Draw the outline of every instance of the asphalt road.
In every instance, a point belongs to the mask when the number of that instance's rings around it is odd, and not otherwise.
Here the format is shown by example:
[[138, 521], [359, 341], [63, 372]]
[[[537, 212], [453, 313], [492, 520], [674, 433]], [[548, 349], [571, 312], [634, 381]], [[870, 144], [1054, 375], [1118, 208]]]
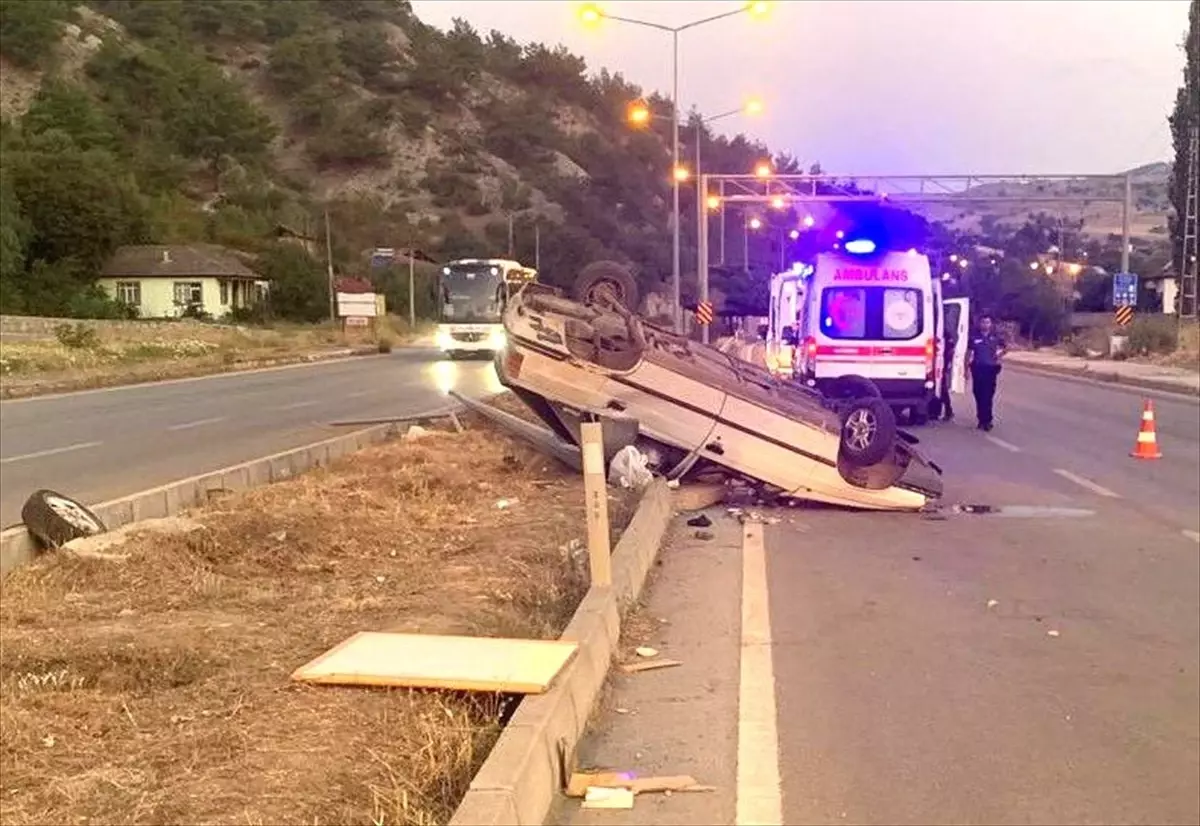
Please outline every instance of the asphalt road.
[[[685, 534], [665, 551], [645, 608], [659, 626], [639, 642], [684, 662], [679, 668], [616, 677], [606, 710], [581, 747], [580, 763], [650, 774], [690, 773], [717, 790], [706, 794], [639, 797], [632, 812], [588, 812], [566, 803], [550, 822], [590, 824], [701, 824], [737, 822], [739, 805], [758, 808], [741, 823], [932, 824], [1200, 824], [1200, 405], [1161, 398], [1155, 404], [1163, 459], [1151, 463], [1130, 458], [1142, 406], [1138, 394], [1007, 371], [1000, 391], [997, 429], [986, 435], [973, 429], [971, 403], [959, 404], [960, 421], [918, 430], [927, 451], [946, 467], [948, 503], [998, 505], [1002, 513], [979, 515], [864, 514], [810, 507], [770, 511], [759, 547], [766, 583], [756, 590], [751, 543], [724, 510], [714, 509], [711, 541]], [[746, 668], [755, 647], [768, 647], [770, 677]], [[747, 605], [765, 603], [765, 631], [747, 628]]]
[[490, 362], [442, 361], [434, 350], [406, 349], [388, 355], [28, 399], [0, 402], [0, 526], [19, 523], [22, 503], [34, 489], [48, 487], [92, 504], [347, 432], [347, 428], [330, 425], [331, 421], [417, 414], [447, 407], [446, 390], [452, 388], [468, 395], [483, 395], [500, 389]]

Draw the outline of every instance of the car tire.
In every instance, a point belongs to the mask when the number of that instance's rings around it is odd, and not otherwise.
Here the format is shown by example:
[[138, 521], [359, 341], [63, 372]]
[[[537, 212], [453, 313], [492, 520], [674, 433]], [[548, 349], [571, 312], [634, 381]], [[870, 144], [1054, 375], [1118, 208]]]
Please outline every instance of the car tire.
[[637, 282], [629, 269], [616, 261], [606, 260], [594, 262], [583, 268], [573, 286], [572, 297], [583, 304], [597, 301], [604, 294], [623, 307], [633, 312], [637, 311], [640, 297]]
[[895, 414], [887, 403], [877, 398], [862, 398], [846, 404], [842, 420], [840, 440], [841, 454], [850, 464], [862, 467], [876, 464], [886, 458], [893, 449], [897, 430]]
[[53, 490], [41, 489], [31, 495], [22, 508], [21, 517], [29, 533], [45, 546], [52, 549], [58, 549], [73, 539], [105, 533], [107, 528], [101, 519], [85, 505]]

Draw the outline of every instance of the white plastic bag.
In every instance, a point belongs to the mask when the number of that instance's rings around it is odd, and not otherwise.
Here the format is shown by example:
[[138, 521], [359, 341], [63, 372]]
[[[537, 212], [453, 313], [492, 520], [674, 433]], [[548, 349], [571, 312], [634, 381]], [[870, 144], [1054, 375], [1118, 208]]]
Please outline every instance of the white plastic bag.
[[608, 478], [609, 484], [626, 488], [641, 488], [651, 483], [654, 477], [647, 466], [648, 462], [648, 457], [631, 444], [617, 452], [610, 464]]

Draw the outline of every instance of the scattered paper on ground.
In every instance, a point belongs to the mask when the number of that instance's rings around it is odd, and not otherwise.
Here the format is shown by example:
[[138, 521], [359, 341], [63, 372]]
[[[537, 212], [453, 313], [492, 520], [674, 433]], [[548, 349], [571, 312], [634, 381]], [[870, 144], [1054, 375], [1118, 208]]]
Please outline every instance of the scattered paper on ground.
[[297, 670], [292, 678], [299, 681], [326, 684], [428, 688], [454, 690], [530, 694], [544, 693], [578, 648], [577, 642], [457, 636], [360, 632]]
[[[0, 823], [10, 826], [53, 824], [444, 824], [495, 739], [505, 707], [494, 695], [302, 685], [289, 679], [294, 668], [363, 628], [408, 633], [557, 638], [577, 604], [587, 571], [561, 550], [585, 535], [581, 479], [467, 418], [468, 431], [382, 445], [291, 481], [217, 499], [187, 515], [205, 530], [131, 537], [120, 550], [127, 561], [84, 559], [59, 553], [14, 571], [0, 584]], [[612, 524], [624, 526], [637, 498], [614, 491]], [[500, 497], [520, 503], [504, 511], [493, 506]]]

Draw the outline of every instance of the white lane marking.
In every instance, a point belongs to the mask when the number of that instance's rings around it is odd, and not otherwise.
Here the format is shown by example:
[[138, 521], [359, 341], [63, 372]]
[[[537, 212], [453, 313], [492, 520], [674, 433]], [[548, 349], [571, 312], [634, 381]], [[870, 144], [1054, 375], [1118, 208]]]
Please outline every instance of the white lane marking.
[[169, 426], [165, 429], [168, 431], [180, 431], [224, 421], [228, 418], [226, 417], [213, 417], [211, 418], [201, 419]]
[[1098, 484], [1064, 469], [1054, 469], [1053, 472], [1086, 489], [1099, 495], [1111, 498], [1120, 498], [1119, 494]]
[[1010, 452], [1017, 453], [1021, 453], [1021, 448], [1013, 444], [992, 435], [985, 435], [984, 438], [997, 446]]
[[752, 523], [745, 526], [742, 549], [742, 596], [735, 823], [739, 826], [782, 826], [782, 803], [778, 748], [777, 714], [763, 530], [762, 524]]
[[1200, 545], [1200, 531], [1188, 530], [1186, 529], [1182, 531], [1184, 536], [1189, 538]]
[[315, 405], [317, 401], [303, 401], [278, 407], [277, 410], [284, 411], [298, 409]]
[[26, 460], [50, 456], [99, 446], [103, 443], [96, 440], [91, 442], [78, 443], [61, 447], [25, 454], [0, 459], [0, 464], [6, 464]]

